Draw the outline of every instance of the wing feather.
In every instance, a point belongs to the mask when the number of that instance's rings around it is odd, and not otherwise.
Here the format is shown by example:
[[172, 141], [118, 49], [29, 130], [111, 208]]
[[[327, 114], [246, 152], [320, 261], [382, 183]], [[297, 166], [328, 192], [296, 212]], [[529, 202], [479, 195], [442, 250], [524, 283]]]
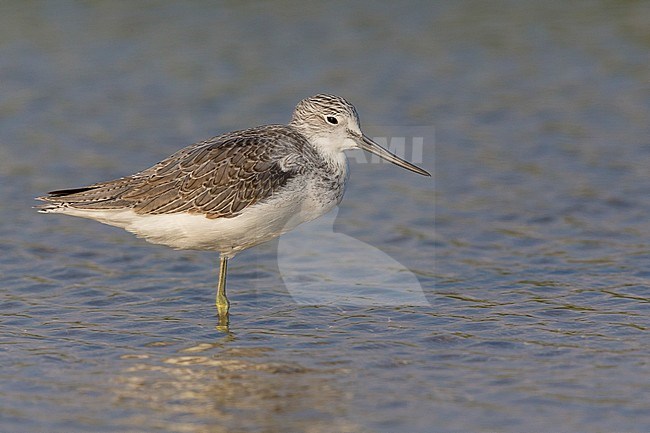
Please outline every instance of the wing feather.
[[49, 202], [43, 209], [55, 207], [73, 207], [83, 209], [111, 209], [130, 208], [140, 214], [164, 214], [182, 212], [205, 214], [208, 218], [231, 217], [237, 216], [246, 208], [273, 196], [291, 179], [314, 162], [317, 155], [312, 151], [305, 138], [291, 127], [279, 125], [271, 125], [222, 135], [184, 148], [152, 167], [134, 175], [81, 188], [54, 191], [40, 199]]

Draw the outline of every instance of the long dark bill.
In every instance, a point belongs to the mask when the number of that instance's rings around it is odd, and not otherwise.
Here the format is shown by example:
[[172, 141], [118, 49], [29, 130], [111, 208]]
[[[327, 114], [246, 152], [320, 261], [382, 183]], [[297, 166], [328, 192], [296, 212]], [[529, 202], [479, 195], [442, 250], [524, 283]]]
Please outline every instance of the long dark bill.
[[388, 151], [376, 143], [365, 135], [362, 135], [361, 140], [357, 142], [361, 148], [367, 151], [401, 167], [424, 176], [431, 176], [430, 173], [424, 170]]

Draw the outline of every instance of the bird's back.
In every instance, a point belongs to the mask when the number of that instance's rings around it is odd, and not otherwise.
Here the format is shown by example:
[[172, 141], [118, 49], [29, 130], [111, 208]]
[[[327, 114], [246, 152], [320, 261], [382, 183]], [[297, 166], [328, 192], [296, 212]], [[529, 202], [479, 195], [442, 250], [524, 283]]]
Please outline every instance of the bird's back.
[[49, 203], [40, 207], [40, 211], [65, 213], [69, 210], [80, 211], [132, 209], [136, 214], [149, 215], [181, 213], [203, 214], [208, 218], [231, 218], [240, 214], [248, 207], [267, 199], [280, 190], [293, 178], [323, 163], [304, 137], [292, 127], [281, 125], [266, 126], [228, 133], [186, 147], [150, 168], [129, 176], [80, 188], [51, 191], [48, 196], [38, 198]]

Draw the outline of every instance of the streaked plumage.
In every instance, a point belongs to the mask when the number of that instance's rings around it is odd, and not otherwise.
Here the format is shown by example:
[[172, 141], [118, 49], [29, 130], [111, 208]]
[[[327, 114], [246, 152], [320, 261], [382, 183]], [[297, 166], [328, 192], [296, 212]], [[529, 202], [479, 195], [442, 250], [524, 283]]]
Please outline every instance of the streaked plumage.
[[288, 125], [269, 125], [228, 133], [188, 146], [150, 168], [129, 176], [80, 188], [53, 191], [39, 199], [48, 202], [38, 209], [46, 213], [60, 213], [92, 219], [111, 225], [121, 227], [149, 241], [181, 249], [215, 250], [221, 252], [220, 290], [225, 298], [225, 262], [239, 251], [272, 239], [302, 223], [326, 213], [341, 201], [348, 173], [347, 162], [343, 150], [360, 147], [419, 174], [429, 174], [381, 148], [361, 133], [356, 109], [341, 97], [320, 94], [303, 100], [298, 104]]
[[138, 214], [169, 214], [181, 212], [204, 215], [210, 219], [222, 217], [231, 218], [237, 216], [247, 207], [267, 198], [286, 185], [287, 181], [310, 168], [314, 171], [325, 165], [311, 149], [303, 136], [287, 126], [270, 125], [221, 135], [195, 144], [181, 150], [152, 167], [141, 172], [116, 180], [97, 183], [84, 188], [51, 192], [44, 199], [58, 205], [83, 209], [132, 209]]

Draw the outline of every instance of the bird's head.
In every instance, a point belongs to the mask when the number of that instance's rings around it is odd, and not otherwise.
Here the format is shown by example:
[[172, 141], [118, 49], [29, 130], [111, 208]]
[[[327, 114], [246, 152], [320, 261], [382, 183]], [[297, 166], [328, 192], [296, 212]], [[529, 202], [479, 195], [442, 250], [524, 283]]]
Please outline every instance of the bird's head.
[[323, 153], [334, 156], [346, 150], [360, 148], [376, 155], [399, 166], [422, 175], [431, 176], [428, 172], [396, 156], [379, 145], [362, 133], [358, 115], [354, 106], [339, 96], [324, 94], [319, 94], [299, 101], [295, 109], [290, 124], [302, 134], [316, 147]]

